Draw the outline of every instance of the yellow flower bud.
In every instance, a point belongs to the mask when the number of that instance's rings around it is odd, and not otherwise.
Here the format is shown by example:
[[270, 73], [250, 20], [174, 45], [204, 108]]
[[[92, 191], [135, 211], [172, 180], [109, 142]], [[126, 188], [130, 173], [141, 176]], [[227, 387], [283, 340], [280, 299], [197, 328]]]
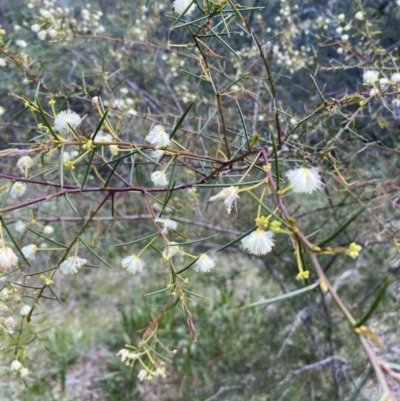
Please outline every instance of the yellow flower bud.
[[354, 242], [352, 242], [349, 246], [349, 247], [346, 252], [347, 255], [354, 259], [358, 257], [360, 250], [361, 252], [362, 247]]

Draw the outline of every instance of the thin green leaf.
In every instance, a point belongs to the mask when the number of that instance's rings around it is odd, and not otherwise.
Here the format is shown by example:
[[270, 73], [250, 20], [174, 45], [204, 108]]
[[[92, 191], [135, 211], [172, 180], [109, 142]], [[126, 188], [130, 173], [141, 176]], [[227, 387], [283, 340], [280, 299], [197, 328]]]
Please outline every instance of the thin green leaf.
[[183, 72], [196, 78], [201, 80], [205, 80], [206, 79], [202, 77], [191, 72], [184, 69], [179, 69], [180, 72]]
[[90, 156], [88, 163], [83, 180], [81, 185], [81, 189], [83, 189], [90, 171], [92, 164], [93, 159], [96, 152], [96, 147], [91, 151]]
[[246, 309], [252, 307], [264, 305], [266, 305], [284, 300], [301, 294], [312, 290], [319, 286], [320, 282], [318, 280], [318, 282], [300, 289], [272, 298], [267, 299], [256, 302], [242, 307], [239, 309]]
[[[65, 309], [67, 309], [66, 305], [64, 303], [61, 299], [54, 291], [50, 286], [47, 286], [48, 288], [55, 297]], [[43, 295], [42, 296], [43, 298]]]
[[96, 128], [96, 129], [91, 139], [94, 141], [96, 136], [100, 130], [104, 121], [108, 115], [109, 109], [108, 109], [104, 112], [103, 116], [100, 121]]
[[265, 180], [263, 178], [262, 180], [258, 180], [254, 181], [237, 183], [216, 184], [199, 184], [195, 186], [198, 187], [209, 187], [213, 188], [222, 187], [229, 187], [233, 186], [237, 187], [250, 186], [258, 184], [263, 181]]
[[17, 243], [12, 235], [11, 231], [8, 228], [4, 221], [3, 217], [0, 217], [0, 220], [2, 225], [9, 236], [14, 245], [17, 249], [18, 251], [21, 255], [24, 260], [30, 268], [32, 267], [29, 262], [27, 258], [25, 256]]
[[13, 186], [14, 184], [14, 182], [12, 182], [9, 186], [7, 190], [7, 192], [4, 198], [1, 208], [4, 208], [6, 204], [10, 194]]
[[383, 298], [385, 294], [387, 289], [391, 283], [392, 277], [390, 274], [385, 280], [374, 300], [364, 317], [359, 320], [354, 326], [355, 327], [359, 327], [365, 324], [367, 321], [371, 316]]
[[353, 393], [348, 400], [349, 401], [356, 401], [361, 392], [362, 389], [373, 375], [373, 369], [371, 366], [358, 385]]
[[276, 190], [279, 191], [280, 183], [280, 175], [279, 166], [278, 151], [273, 133], [271, 133], [271, 137], [273, 146], [274, 160], [275, 169], [276, 179]]
[[178, 275], [182, 273], [188, 269], [193, 265], [196, 263], [199, 258], [196, 258], [195, 260], [181, 270], [175, 273]]
[[209, 302], [210, 298], [205, 297], [198, 294], [192, 292], [186, 289], [183, 289], [184, 292], [194, 296], [202, 299], [207, 300], [208, 300]]
[[241, 59], [240, 55], [226, 42], [222, 39], [218, 33], [214, 32], [214, 31], [211, 27], [210, 30], [215, 35], [216, 39], [217, 39], [230, 51], [234, 54], [240, 59]]
[[62, 111], [70, 98], [74, 93], [74, 90], [70, 91], [58, 108], [59, 111]]
[[150, 296], [157, 294], [162, 293], [166, 291], [171, 289], [170, 287], [166, 287], [166, 288], [153, 292], [149, 293], [143, 295], [143, 297]]
[[67, 194], [64, 195], [64, 196], [71, 208], [74, 212], [76, 214], [78, 214], [78, 212], [76, 208], [74, 207]]
[[93, 255], [103, 263], [107, 266], [111, 268], [113, 268], [113, 266], [112, 266], [99, 255], [81, 238], [83, 237], [80, 237], [80, 240]]
[[[148, 193], [148, 196], [153, 200], [161, 205], [163, 205], [164, 202], [154, 196], [150, 193]], [[180, 211], [174, 207], [170, 205], [168, 205], [168, 208], [177, 213], [180, 213]]]
[[322, 102], [325, 102], [325, 99], [316, 82], [313, 76], [310, 73], [310, 76], [314, 86], [316, 89], [318, 93], [321, 98]]
[[25, 274], [22, 276], [27, 277], [34, 276], [43, 274], [44, 273], [57, 269], [57, 265], [56, 267], [49, 268], [41, 271], [29, 274]]
[[135, 240], [120, 244], [112, 245], [112, 247], [119, 247], [129, 245], [140, 242], [146, 240], [150, 238], [152, 238], [158, 235], [158, 233], [154, 234], [154, 233], [144, 237], [140, 238]]
[[158, 162], [142, 151], [141, 149], [137, 148], [137, 153], [138, 153], [151, 162], [159, 166], [161, 166], [161, 163]]
[[174, 191], [174, 186], [175, 188], [176, 180], [172, 181], [176, 164], [177, 159], [175, 159], [171, 169], [171, 178], [169, 182], [167, 190], [165, 196], [164, 200], [160, 213], [161, 216], [164, 210], [168, 205], [168, 203]]
[[29, 110], [29, 107], [25, 107], [25, 108], [21, 110], [13, 115], [12, 114], [11, 120], [13, 120], [20, 116], [22, 114], [26, 111]]
[[250, 146], [250, 140], [248, 132], [244, 119], [240, 106], [238, 101], [236, 101], [237, 106], [239, 113], [242, 125], [244, 130], [247, 143], [248, 149]]
[[110, 164], [124, 159], [129, 157], [137, 153], [139, 149], [135, 149], [133, 152], [129, 153], [118, 158], [112, 160], [108, 162], [104, 163], [104, 165]]
[[55, 133], [51, 125], [48, 120], [46, 115], [41, 105], [39, 98], [37, 98], [36, 101], [36, 103], [42, 118], [45, 124], [54, 138], [58, 141], [58, 137]]
[[179, 119], [177, 123], [175, 125], [171, 132], [170, 137], [172, 139], [179, 128], [183, 122], [186, 116], [195, 102], [192, 102], [187, 108], [183, 114]]
[[25, 288], [27, 288], [37, 290], [41, 290], [42, 287], [29, 286], [29, 285], [24, 284], [16, 282], [8, 281], [7, 281], [8, 283], [18, 286]]
[[331, 235], [316, 245], [319, 247], [323, 247], [324, 246], [339, 235], [341, 233], [365, 210], [365, 207], [361, 207], [358, 211], [351, 216], [340, 228]]
[[109, 182], [113, 176], [116, 169], [120, 162], [121, 161], [117, 161], [113, 167], [112, 170], [109, 175], [104, 185], [105, 188], [107, 188]]
[[64, 248], [67, 248], [67, 246], [48, 237], [28, 227], [25, 228], [34, 234], [48, 241], [58, 245]]
[[64, 178], [64, 145], [61, 146], [60, 157], [60, 180], [61, 190], [63, 190]]
[[216, 234], [207, 237], [196, 240], [189, 241], [185, 242], [179, 243], [174, 244], [174, 246], [181, 246], [186, 245], [193, 244], [205, 241], [211, 238], [213, 238], [219, 235], [220, 234]]
[[175, 18], [175, 21], [172, 26], [171, 29], [175, 30], [189, 25], [194, 25], [198, 23], [199, 22], [205, 21], [208, 17], [209, 16], [204, 16], [195, 20], [192, 20], [188, 22], [184, 23], [180, 24], [182, 25], [175, 26], [175, 24], [179, 22], [184, 14], [186, 12], [183, 12], [179, 17]]
[[233, 245], [252, 232], [257, 229], [257, 226], [255, 226], [253, 227], [244, 233], [229, 242], [221, 247], [217, 250], [218, 252], [223, 250]]

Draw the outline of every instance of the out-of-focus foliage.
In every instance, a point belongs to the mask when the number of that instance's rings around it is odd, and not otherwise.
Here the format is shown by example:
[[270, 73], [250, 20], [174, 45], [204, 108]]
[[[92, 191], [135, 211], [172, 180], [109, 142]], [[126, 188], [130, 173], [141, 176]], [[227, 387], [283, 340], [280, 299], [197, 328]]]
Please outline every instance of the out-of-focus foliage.
[[[395, 1], [240, 1], [197, 1], [192, 14], [179, 17], [169, 2], [135, 1], [16, 0], [0, 3], [1, 44], [0, 49], [0, 144], [1, 268], [2, 380], [1, 399], [36, 400], [188, 400], [379, 400], [399, 399], [398, 330], [399, 211], [400, 7]], [[273, 250], [264, 256], [248, 255], [239, 240], [252, 231], [262, 215], [269, 221], [257, 224], [262, 231], [276, 222]], [[288, 189], [287, 172], [298, 167], [313, 168], [322, 181], [321, 189], [309, 195]], [[230, 188], [239, 193], [229, 213], [220, 198], [211, 198]], [[167, 133], [165, 147], [146, 136], [159, 124]], [[208, 274], [201, 273], [200, 255], [206, 254], [216, 264]], [[179, 224], [167, 231], [157, 218], [171, 219]], [[14, 249], [19, 263], [11, 263], [5, 248]], [[34, 260], [22, 248], [29, 245], [37, 247]], [[166, 171], [166, 185], [152, 174]], [[168, 254], [175, 242], [181, 245], [177, 255]], [[63, 109], [77, 113], [61, 121]], [[74, 275], [66, 275], [74, 266], [80, 271]], [[282, 296], [310, 286], [308, 291]], [[276, 302], [259, 302], [277, 297]]]

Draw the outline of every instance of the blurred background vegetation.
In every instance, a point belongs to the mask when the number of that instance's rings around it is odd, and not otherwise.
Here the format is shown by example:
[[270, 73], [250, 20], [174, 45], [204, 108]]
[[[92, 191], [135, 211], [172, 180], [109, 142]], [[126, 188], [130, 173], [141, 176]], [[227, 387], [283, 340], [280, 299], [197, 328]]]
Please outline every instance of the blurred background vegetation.
[[[379, 386], [355, 334], [327, 294], [319, 290], [266, 305], [240, 310], [242, 306], [300, 289], [304, 283], [296, 281], [297, 265], [288, 237], [279, 236], [269, 257], [248, 256], [237, 243], [221, 252], [216, 250], [253, 226], [257, 205], [248, 194], [241, 194], [238, 213], [228, 216], [223, 205], [215, 203], [203, 208], [212, 188], [198, 188], [196, 194], [186, 190], [173, 193], [166, 210], [184, 229], [173, 238], [179, 242], [217, 236], [191, 246], [192, 254], [210, 251], [218, 264], [211, 274], [201, 275], [188, 271], [189, 289], [207, 299], [193, 298], [189, 305], [199, 338], [193, 342], [181, 307], [163, 316], [157, 331], [163, 346], [174, 350], [166, 365], [167, 377], [141, 382], [137, 377], [141, 366], [127, 367], [116, 354], [126, 344], [137, 344], [149, 322], [158, 315], [168, 295], [143, 296], [162, 289], [169, 277], [156, 254], [146, 261], [149, 268], [140, 275], [128, 276], [120, 267], [120, 261], [133, 247], [112, 247], [151, 234], [154, 229], [146, 206], [127, 193], [113, 199], [117, 218], [110, 218], [110, 209], [98, 212], [90, 232], [83, 234], [90, 266], [73, 276], [53, 277], [59, 301], [42, 298], [31, 328], [21, 337], [31, 373], [21, 381], [9, 370], [15, 340], [3, 332], [3, 360], [0, 395], [3, 400], [251, 400], [255, 401], [280, 400], [379, 400]], [[290, 212], [311, 242], [319, 243], [333, 236], [336, 247], [356, 242], [364, 248], [356, 261], [340, 255], [320, 255], [320, 262], [333, 285], [354, 315], [361, 318], [368, 310], [390, 273], [392, 280], [367, 326], [381, 339], [376, 352], [396, 373], [399, 369], [399, 205], [399, 86], [388, 83], [399, 67], [400, 7], [395, 0], [340, 1], [243, 0], [240, 5], [265, 52], [275, 84], [277, 102], [275, 106], [258, 48], [239, 19], [229, 19], [229, 36], [220, 17], [213, 19], [210, 28], [221, 36], [208, 39], [210, 66], [217, 88], [229, 88], [222, 100], [232, 148], [241, 150], [245, 127], [250, 138], [260, 134], [259, 143], [274, 155], [272, 136], [276, 134], [274, 106], [279, 112], [284, 139], [277, 154], [283, 168], [292, 168], [299, 159], [320, 167], [326, 184], [321, 194], [307, 197], [285, 195]], [[201, 17], [200, 9], [177, 23], [171, 2], [147, 1], [4, 0], [0, 2], [0, 26], [6, 31], [0, 64], [0, 150], [43, 144], [34, 115], [25, 108], [20, 91], [45, 103], [54, 98], [57, 113], [67, 107], [86, 117], [79, 133], [89, 139], [99, 120], [91, 98], [100, 96], [120, 137], [141, 144], [153, 123], [160, 123], [171, 130], [193, 102], [175, 138], [184, 146], [215, 153], [222, 130], [214, 90], [206, 80], [189, 29], [175, 26]], [[54, 234], [40, 237], [46, 247], [65, 243], [78, 232], [90, 212], [99, 202], [97, 192], [62, 197], [2, 215], [21, 246], [36, 240], [44, 225], [52, 225]], [[138, 155], [123, 159], [117, 170], [125, 179], [138, 185], [151, 186], [149, 175], [154, 165]], [[57, 180], [60, 154], [40, 159], [33, 179]], [[107, 165], [98, 160], [97, 171], [86, 178], [92, 187], [111, 177], [110, 186], [119, 183]], [[363, 79], [364, 70], [379, 70], [381, 81], [374, 96]], [[73, 185], [87, 175], [84, 163], [73, 174], [65, 171], [64, 184]], [[1, 155], [1, 173], [14, 174], [17, 157]], [[193, 181], [196, 174], [177, 165], [179, 182]], [[46, 188], [31, 185], [26, 198], [47, 195]], [[399, 383], [388, 375], [389, 386], [400, 401]], [[162, 209], [163, 193], [150, 199], [155, 210]], [[35, 271], [45, 270], [56, 262], [38, 258], [43, 265], [35, 265]], [[38, 283], [38, 278], [24, 278], [24, 291]], [[16, 220], [22, 220], [31, 230], [16, 232]], [[33, 302], [28, 290], [21, 296], [25, 303]], [[249, 174], [248, 181], [259, 178], [259, 172]], [[229, 179], [239, 178], [242, 173], [233, 171]], [[311, 267], [311, 283], [318, 279]], [[65, 149], [72, 157], [76, 147]], [[19, 288], [4, 284], [3, 290]], [[362, 11], [364, 19], [354, 17]], [[9, 199], [2, 207], [13, 204]]]

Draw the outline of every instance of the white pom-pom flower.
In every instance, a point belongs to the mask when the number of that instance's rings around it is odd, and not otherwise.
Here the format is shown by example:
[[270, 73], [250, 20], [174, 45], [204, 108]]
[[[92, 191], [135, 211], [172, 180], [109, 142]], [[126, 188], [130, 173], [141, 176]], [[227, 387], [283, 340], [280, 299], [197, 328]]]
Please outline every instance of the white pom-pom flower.
[[27, 156], [22, 156], [17, 162], [17, 166], [23, 173], [27, 170], [32, 167], [34, 163], [31, 157]]
[[135, 274], [142, 271], [145, 266], [146, 266], [144, 261], [139, 258], [138, 256], [134, 254], [124, 258], [121, 263], [122, 267], [128, 271], [130, 273]]
[[292, 191], [298, 193], [305, 193], [310, 194], [314, 191], [322, 188], [323, 184], [317, 168], [314, 167], [310, 169], [306, 168], [299, 168], [286, 172], [286, 177], [288, 178]]
[[162, 255], [164, 260], [167, 261], [172, 257], [179, 253], [180, 251], [180, 247], [177, 245], [173, 245], [176, 243], [172, 242], [163, 250]]
[[52, 226], [48, 225], [47, 225], [43, 227], [43, 233], [49, 235], [50, 235], [54, 232], [54, 228]]
[[273, 236], [274, 238], [274, 233], [271, 231], [266, 231], [261, 229], [257, 229], [245, 237], [241, 240], [243, 247], [250, 253], [256, 255], [264, 255], [270, 252], [274, 245]]
[[364, 83], [370, 85], [378, 81], [379, 77], [379, 71], [373, 70], [365, 70], [363, 74], [363, 79]]
[[176, 230], [177, 228], [177, 222], [173, 220], [166, 218], [168, 219], [160, 218], [156, 218], [155, 221], [156, 223], [160, 223], [162, 226], [161, 234], [166, 234], [171, 230]]
[[22, 196], [26, 191], [26, 184], [22, 182], [15, 182], [11, 190], [10, 195], [13, 198], [18, 198]]
[[186, 13], [184, 14], [189, 15], [195, 10], [196, 6], [194, 3], [189, 7], [189, 6], [192, 2], [192, 0], [175, 0], [173, 4], [174, 10], [176, 13], [180, 15], [187, 9]]
[[66, 134], [70, 132], [70, 127], [75, 130], [81, 123], [82, 119], [78, 114], [71, 110], [68, 109], [61, 112], [56, 116], [54, 124], [56, 130], [62, 132]]
[[355, 15], [355, 18], [359, 20], [364, 20], [365, 18], [365, 16], [363, 12], [362, 11], [358, 11]]
[[22, 364], [17, 360], [13, 360], [15, 361], [12, 361], [11, 366], [11, 371], [18, 371], [22, 368]]
[[168, 186], [168, 182], [167, 175], [162, 171], [156, 171], [151, 174], [151, 179], [155, 186], [166, 187]]
[[20, 233], [22, 233], [25, 231], [25, 227], [26, 228], [24, 223], [20, 220], [18, 220], [15, 224], [15, 230]]
[[369, 93], [369, 96], [372, 97], [379, 95], [379, 90], [376, 88], [372, 88]]
[[73, 274], [78, 272], [78, 268], [79, 270], [83, 265], [87, 263], [87, 259], [80, 258], [77, 256], [72, 256], [74, 257], [70, 257], [61, 263], [60, 267], [61, 271], [65, 274]]
[[216, 195], [213, 196], [209, 198], [209, 201], [214, 201], [219, 199], [223, 200], [227, 210], [227, 211], [229, 215], [232, 209], [232, 205], [235, 203], [236, 206], [236, 199], [239, 198], [238, 191], [239, 191], [238, 187], [232, 186], [230, 187], [225, 188]]
[[390, 81], [394, 83], [400, 83], [400, 73], [395, 73], [391, 75]]
[[13, 267], [17, 265], [18, 261], [18, 257], [15, 254], [11, 248], [4, 246], [0, 248], [0, 268], [4, 269], [8, 269]]
[[32, 244], [22, 248], [21, 250], [25, 257], [30, 260], [34, 260], [37, 249], [38, 249], [36, 245]]
[[149, 133], [146, 137], [145, 139], [152, 145], [153, 145], [156, 149], [169, 147], [171, 145], [171, 141], [169, 136], [161, 125], [156, 125]]
[[158, 162], [161, 159], [165, 152], [162, 150], [156, 150], [151, 152], [151, 158]]
[[94, 143], [99, 144], [104, 144], [109, 143], [114, 141], [114, 140], [111, 134], [105, 133], [103, 131], [99, 131], [96, 136], [94, 140]]
[[31, 306], [24, 304], [20, 309], [19, 314], [20, 312], [20, 315], [24, 317], [28, 315], [30, 312], [32, 308]]
[[194, 270], [198, 272], [204, 273], [208, 273], [209, 272], [215, 267], [215, 263], [212, 258], [210, 258], [207, 254], [203, 254], [201, 255], [200, 255], [194, 266]]

